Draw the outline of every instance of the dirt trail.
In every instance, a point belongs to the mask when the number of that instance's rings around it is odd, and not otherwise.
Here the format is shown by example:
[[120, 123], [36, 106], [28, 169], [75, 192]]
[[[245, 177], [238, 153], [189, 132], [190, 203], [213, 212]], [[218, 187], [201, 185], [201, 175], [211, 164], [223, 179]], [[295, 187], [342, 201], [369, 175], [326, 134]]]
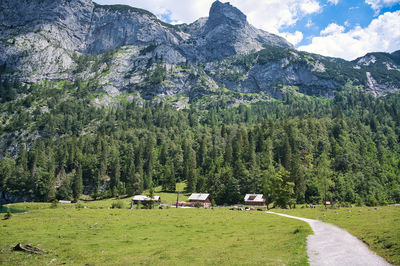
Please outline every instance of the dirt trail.
[[319, 265], [317, 266], [326, 265], [332, 266], [341, 265], [339, 266], [350, 265], [352, 266], [357, 265], [363, 266], [370, 265], [390, 265], [388, 262], [368, 249], [368, 247], [361, 241], [346, 231], [335, 226], [316, 220], [309, 219], [271, 212], [266, 213], [274, 214], [307, 222], [311, 227], [315, 234], [309, 236], [307, 240], [307, 246], [309, 261], [310, 265]]

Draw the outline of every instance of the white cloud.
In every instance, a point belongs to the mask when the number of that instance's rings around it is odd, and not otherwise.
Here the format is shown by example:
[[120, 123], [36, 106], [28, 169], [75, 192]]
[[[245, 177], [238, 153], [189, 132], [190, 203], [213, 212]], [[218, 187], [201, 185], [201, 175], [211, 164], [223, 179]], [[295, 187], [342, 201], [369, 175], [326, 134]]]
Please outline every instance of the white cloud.
[[188, 1], [190, 0], [93, 0], [99, 4], [123, 4], [132, 6], [148, 10], [156, 15], [160, 17], [163, 15], [169, 16], [173, 23], [177, 23], [181, 22], [190, 23], [198, 19], [198, 18], [208, 16], [208, 11], [214, 0]]
[[247, 15], [250, 23], [257, 27], [277, 34], [286, 27], [294, 25], [299, 20], [310, 14], [318, 12], [322, 9], [318, 1], [314, 0], [245, 0], [247, 1], [239, 0], [230, 0], [231, 4], [235, 5]]
[[302, 11], [306, 14], [311, 14], [320, 11], [321, 7], [319, 4], [319, 2], [311, 0], [307, 0], [309, 1], [299, 1], [301, 2], [300, 5]]
[[328, 2], [333, 3], [331, 4], [337, 5], [339, 1], [340, 0], [328, 0]]
[[[378, 51], [384, 51], [391, 52], [400, 49], [400, 20], [400, 11], [395, 12], [388, 12], [375, 19], [365, 29], [358, 26], [347, 32], [344, 32], [340, 25], [333, 26], [329, 25], [325, 30], [321, 32], [327, 34], [325, 36], [313, 37], [311, 44], [297, 48], [300, 50], [316, 53], [328, 56], [339, 57], [350, 60], [360, 57], [369, 52]], [[330, 26], [332, 30], [327, 30]]]
[[[249, 22], [255, 26], [270, 32], [278, 34], [283, 28], [294, 25], [297, 21], [303, 18], [307, 15], [321, 11], [322, 7], [317, 0], [230, 0], [230, 3], [238, 8], [247, 15]], [[161, 15], [169, 15], [170, 19], [175, 23], [180, 22], [190, 23], [201, 17], [208, 16], [209, 10], [214, 0], [94, 0], [100, 4], [125, 4], [148, 10], [161, 17]]]
[[303, 39], [303, 33], [299, 31], [294, 32], [296, 33], [291, 33], [285, 32], [279, 34], [291, 43], [291, 44], [296, 45], [302, 41]]
[[372, 7], [376, 12], [379, 12], [380, 9], [384, 7], [391, 6], [397, 3], [400, 3], [400, 0], [365, 0], [365, 4], [366, 3]]
[[339, 25], [335, 23], [330, 23], [325, 29], [320, 32], [321, 35], [328, 35], [340, 33], [344, 32], [345, 28], [344, 27]]

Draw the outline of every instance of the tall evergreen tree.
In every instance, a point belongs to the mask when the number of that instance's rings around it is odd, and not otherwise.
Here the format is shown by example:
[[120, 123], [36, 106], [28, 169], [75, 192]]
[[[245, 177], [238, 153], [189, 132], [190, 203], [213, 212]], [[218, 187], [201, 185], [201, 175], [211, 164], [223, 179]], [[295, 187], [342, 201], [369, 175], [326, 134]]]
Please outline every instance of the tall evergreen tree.
[[74, 201], [77, 202], [79, 199], [83, 189], [82, 178], [82, 168], [80, 164], [73, 178], [72, 189], [72, 193]]

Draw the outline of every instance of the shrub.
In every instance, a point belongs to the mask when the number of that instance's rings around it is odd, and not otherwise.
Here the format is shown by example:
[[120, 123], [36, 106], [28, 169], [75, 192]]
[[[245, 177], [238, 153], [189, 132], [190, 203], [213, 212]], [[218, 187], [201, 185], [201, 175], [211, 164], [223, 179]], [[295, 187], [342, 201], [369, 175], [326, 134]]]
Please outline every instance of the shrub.
[[4, 216], [4, 220], [7, 220], [11, 218], [12, 217], [12, 213], [11, 213], [10, 209], [7, 209], [7, 212]]
[[363, 201], [360, 196], [356, 196], [356, 202], [355, 202], [357, 207], [360, 207], [364, 205]]
[[112, 209], [121, 209], [125, 206], [124, 205], [123, 201], [119, 200], [114, 202], [113, 202], [111, 206]]
[[145, 209], [153, 209], [154, 207], [154, 202], [152, 201], [145, 201], [143, 202], [142, 202], [144, 210]]
[[378, 204], [378, 201], [376, 199], [373, 195], [369, 194], [366, 199], [365, 204], [370, 207], [375, 206], [379, 205]]
[[53, 200], [51, 203], [51, 206], [50, 207], [54, 209], [58, 207], [58, 201], [57, 200]]
[[201, 206], [200, 202], [196, 202], [195, 205], [196, 208], [200, 208]]

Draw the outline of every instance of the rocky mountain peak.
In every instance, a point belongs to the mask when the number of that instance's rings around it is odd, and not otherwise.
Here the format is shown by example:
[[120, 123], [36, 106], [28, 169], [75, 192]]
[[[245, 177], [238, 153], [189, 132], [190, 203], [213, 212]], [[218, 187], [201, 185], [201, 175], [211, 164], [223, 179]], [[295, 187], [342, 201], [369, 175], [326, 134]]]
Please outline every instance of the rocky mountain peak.
[[215, 27], [222, 24], [227, 25], [239, 27], [244, 27], [247, 23], [247, 17], [240, 10], [233, 6], [229, 2], [225, 3], [221, 3], [220, 1], [215, 1], [212, 5], [209, 14], [209, 18], [207, 23], [209, 27]]
[[[91, 78], [100, 88], [114, 97], [116, 92], [130, 91], [134, 88], [141, 92], [144, 97], [152, 97], [153, 92], [157, 95], [177, 95], [183, 92], [193, 98], [208, 92], [210, 88], [224, 87], [237, 92], [256, 93], [262, 91], [268, 93], [273, 97], [279, 98], [283, 96], [277, 85], [296, 86], [302, 92], [312, 95], [332, 96], [334, 91], [350, 81], [354, 84], [363, 85], [376, 96], [389, 92], [399, 91], [400, 77], [400, 53], [371, 53], [352, 62], [307, 54], [295, 50], [293, 46], [281, 37], [256, 28], [248, 22], [246, 16], [237, 8], [228, 3], [216, 1], [211, 6], [208, 18], [201, 18], [191, 24], [171, 25], [161, 21], [149, 11], [125, 5], [99, 5], [89, 0], [0, 0], [0, 73], [2, 67], [7, 79], [13, 79], [29, 83], [35, 83], [44, 80], [70, 80]], [[161, 78], [152, 74], [162, 72], [168, 68]], [[151, 93], [147, 94], [147, 88]]]

